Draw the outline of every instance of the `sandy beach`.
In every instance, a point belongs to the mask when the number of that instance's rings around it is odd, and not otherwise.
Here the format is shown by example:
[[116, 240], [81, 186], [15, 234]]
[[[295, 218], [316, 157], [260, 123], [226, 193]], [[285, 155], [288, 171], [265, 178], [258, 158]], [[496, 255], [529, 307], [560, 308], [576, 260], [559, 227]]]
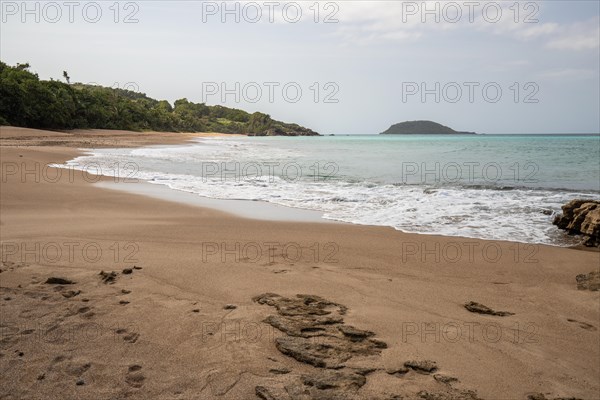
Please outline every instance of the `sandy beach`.
[[[97, 180], [115, 181], [48, 166], [75, 158], [86, 147], [135, 147], [154, 144], [180, 144], [200, 135], [114, 131], [55, 132], [3, 127], [0, 131], [1, 180], [0, 221], [2, 253], [0, 315], [0, 399], [306, 399], [317, 398], [410, 399], [600, 399], [600, 291], [578, 290], [575, 276], [599, 270], [599, 252], [539, 245], [404, 233], [388, 228], [319, 222], [311, 223], [244, 219], [224, 212], [97, 187]], [[491, 308], [466, 307], [469, 301]]]

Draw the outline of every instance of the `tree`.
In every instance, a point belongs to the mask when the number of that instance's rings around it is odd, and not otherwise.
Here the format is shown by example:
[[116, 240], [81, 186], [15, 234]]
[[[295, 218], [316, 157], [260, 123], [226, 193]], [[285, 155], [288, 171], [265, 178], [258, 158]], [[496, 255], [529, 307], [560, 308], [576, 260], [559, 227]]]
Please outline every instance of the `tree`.
[[80, 128], [175, 131], [201, 132], [244, 133], [265, 134], [266, 131], [290, 133], [298, 132], [314, 134], [314, 132], [298, 126], [272, 120], [269, 115], [257, 112], [251, 115], [245, 111], [221, 106], [209, 106], [203, 103], [194, 103], [184, 98], [176, 101], [173, 107], [167, 100], [158, 101], [136, 91], [76, 83], [71, 84], [67, 71], [63, 71], [64, 82], [53, 80], [48, 81], [40, 80], [37, 74], [30, 72], [28, 63], [10, 66], [0, 61], [0, 125], [10, 125], [46, 129], [69, 129]]
[[271, 128], [273, 121], [269, 115], [258, 112], [254, 112], [250, 117], [248, 124], [248, 133], [262, 133], [270, 128]]

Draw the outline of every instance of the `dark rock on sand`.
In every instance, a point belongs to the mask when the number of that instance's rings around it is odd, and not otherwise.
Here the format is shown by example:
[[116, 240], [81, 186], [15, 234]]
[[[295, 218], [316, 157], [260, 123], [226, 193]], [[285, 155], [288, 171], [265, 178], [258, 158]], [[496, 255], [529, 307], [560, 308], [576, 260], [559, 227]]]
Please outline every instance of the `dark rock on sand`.
[[413, 370], [417, 372], [425, 374], [429, 374], [436, 371], [438, 367], [435, 361], [427, 360], [418, 361], [414, 360], [404, 362], [404, 366]]
[[351, 326], [342, 325], [337, 328], [343, 333], [343, 334], [351, 340], [357, 342], [362, 341], [369, 337], [374, 336], [374, 332], [363, 330], [358, 329]]
[[363, 386], [366, 382], [365, 376], [350, 372], [351, 373], [340, 371], [322, 371], [317, 374], [305, 376], [302, 377], [303, 383], [308, 386], [313, 386], [320, 390], [333, 389], [356, 390]]
[[66, 298], [71, 298], [76, 296], [80, 294], [82, 292], [79, 290], [69, 290], [69, 291], [62, 293], [62, 296]]
[[403, 367], [387, 368], [385, 372], [391, 375], [402, 376], [409, 372], [409, 370], [407, 367], [401, 366]]
[[434, 393], [426, 391], [420, 391], [418, 394], [419, 398], [425, 400], [482, 400], [474, 391], [466, 390], [458, 390], [454, 389], [450, 392], [446, 392]]
[[442, 383], [449, 384], [453, 383], [458, 381], [458, 379], [450, 376], [439, 374], [435, 374], [434, 377], [435, 380]]
[[387, 343], [377, 339], [369, 339], [369, 342], [377, 348], [380, 349], [386, 349], [388, 348]]
[[57, 284], [61, 285], [74, 284], [75, 282], [69, 279], [58, 277], [51, 277], [47, 279], [45, 283], [48, 284]]
[[117, 273], [113, 271], [112, 272], [108, 272], [102, 271], [99, 274], [101, 277], [102, 282], [106, 284], [111, 284], [115, 282], [117, 277]]
[[122, 273], [125, 274], [132, 274], [133, 270], [132, 268], [126, 268], [122, 270]]
[[577, 286], [577, 290], [585, 290], [596, 291], [600, 290], [600, 272], [596, 271], [593, 271], [588, 274], [581, 274], [576, 276]]
[[276, 400], [355, 400], [363, 398], [357, 392], [366, 382], [366, 378], [362, 375], [351, 372], [326, 370], [313, 374], [308, 374], [302, 375], [299, 379], [285, 385], [285, 388], [257, 386], [255, 392], [259, 399]]
[[273, 394], [272, 394], [270, 390], [263, 386], [256, 386], [255, 389], [255, 393], [258, 398], [262, 400], [277, 400], [281, 399], [281, 397], [277, 397]]
[[385, 343], [369, 338], [375, 333], [344, 325], [342, 316], [348, 311], [346, 307], [312, 295], [298, 295], [294, 298], [287, 298], [269, 292], [253, 299], [260, 304], [266, 304], [276, 308], [279, 315], [271, 315], [263, 321], [289, 335], [276, 339], [276, 347], [283, 353], [301, 362], [322, 368], [338, 369], [343, 367], [346, 361], [355, 356], [367, 356], [380, 354], [380, 349], [385, 347]]
[[[356, 400], [371, 397], [373, 388], [365, 389], [368, 374], [383, 370], [375, 364], [382, 350], [387, 347], [385, 342], [373, 338], [376, 333], [344, 324], [344, 316], [347, 311], [346, 307], [317, 296], [309, 295], [300, 295], [290, 298], [271, 293], [267, 293], [254, 297], [254, 302], [271, 306], [277, 310], [277, 314], [268, 316], [264, 321], [286, 334], [275, 339], [275, 346], [282, 353], [314, 368], [303, 367], [301, 373], [285, 368], [272, 368], [268, 371], [274, 374], [285, 374], [278, 383], [271, 380], [269, 386], [255, 386], [256, 397], [263, 400]], [[433, 391], [415, 393], [413, 388], [399, 388], [402, 392], [376, 398], [447, 400], [479, 400], [475, 392], [459, 390], [449, 385], [457, 379], [442, 375], [430, 376], [439, 369], [437, 363], [431, 360], [411, 360], [398, 367], [386, 369], [386, 373], [400, 377], [412, 371], [424, 375], [429, 375], [432, 383], [438, 387]], [[377, 379], [398, 379], [379, 375]]]
[[584, 236], [582, 244], [589, 247], [600, 247], [600, 201], [596, 200], [585, 200], [580, 199], [573, 200], [562, 206], [563, 214], [555, 217], [553, 223], [561, 229], [567, 230], [571, 234], [579, 234]]
[[[355, 399], [356, 391], [366, 383], [366, 376], [377, 369], [369, 365], [361, 365], [363, 357], [379, 355], [386, 344], [371, 338], [376, 333], [345, 325], [343, 317], [348, 309], [344, 306], [313, 295], [298, 295], [294, 298], [288, 298], [272, 293], [266, 293], [252, 299], [258, 303], [276, 307], [277, 314], [268, 316], [264, 321], [287, 335], [276, 338], [275, 345], [280, 352], [300, 362], [324, 369], [314, 373], [305, 373], [297, 380], [285, 387], [285, 395], [280, 397], [274, 388], [256, 387], [256, 394], [260, 399]], [[354, 358], [352, 368], [346, 368], [345, 362]]]
[[366, 376], [378, 370], [377, 368], [369, 367], [360, 367], [358, 368], [353, 368], [353, 371], [358, 374], [365, 376]]
[[336, 369], [344, 367], [343, 363], [352, 357], [349, 353], [344, 351], [340, 346], [336, 346], [332, 344], [317, 343], [313, 340], [300, 337], [282, 337], [276, 339], [276, 347], [282, 353], [295, 359], [300, 362], [312, 365], [319, 368], [331, 368]]
[[291, 371], [290, 369], [283, 367], [279, 368], [273, 368], [269, 370], [270, 373], [279, 375], [286, 374], [290, 373]]
[[232, 304], [228, 304], [224, 306], [224, 309], [227, 310], [233, 310], [237, 308], [237, 306]]
[[507, 316], [514, 315], [514, 313], [505, 311], [496, 311], [482, 304], [472, 301], [465, 304], [464, 307], [469, 311], [475, 313], [490, 315], [497, 316]]
[[527, 400], [581, 400], [583, 399], [572, 397], [556, 397], [552, 399], [548, 398], [542, 393], [535, 393], [527, 396]]
[[343, 322], [343, 318], [339, 317], [309, 317], [301, 319], [299, 318], [290, 318], [277, 315], [273, 315], [266, 318], [264, 321], [269, 324], [287, 334], [291, 336], [306, 337], [320, 336], [324, 333], [329, 325], [339, 324]]
[[266, 293], [252, 298], [255, 302], [272, 306], [276, 308], [279, 314], [284, 316], [329, 315], [333, 312], [343, 316], [347, 310], [346, 306], [331, 302], [315, 295], [306, 295], [300, 294], [291, 299], [272, 293]]

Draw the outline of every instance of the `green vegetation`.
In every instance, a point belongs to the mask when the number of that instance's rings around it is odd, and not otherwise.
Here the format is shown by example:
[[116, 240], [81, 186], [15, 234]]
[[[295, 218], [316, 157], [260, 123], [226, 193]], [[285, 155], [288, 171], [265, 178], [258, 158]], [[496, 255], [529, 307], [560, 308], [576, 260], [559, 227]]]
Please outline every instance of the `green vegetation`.
[[9, 125], [42, 129], [115, 129], [139, 131], [208, 132], [235, 133], [262, 136], [266, 135], [309, 136], [318, 134], [312, 130], [296, 125], [273, 120], [269, 115], [257, 112], [250, 114], [242, 110], [218, 106], [209, 106], [203, 103], [193, 103], [184, 98], [176, 101], [173, 106], [167, 101], [152, 99], [144, 94], [131, 91], [77, 83], [70, 84], [70, 78], [67, 72], [63, 71], [63, 76], [67, 83], [54, 80], [46, 81], [40, 80], [38, 75], [29, 71], [29, 64], [18, 64], [12, 67], [0, 61], [0, 125]]
[[459, 132], [441, 124], [430, 121], [407, 121], [393, 125], [381, 134], [474, 134], [471, 132]]

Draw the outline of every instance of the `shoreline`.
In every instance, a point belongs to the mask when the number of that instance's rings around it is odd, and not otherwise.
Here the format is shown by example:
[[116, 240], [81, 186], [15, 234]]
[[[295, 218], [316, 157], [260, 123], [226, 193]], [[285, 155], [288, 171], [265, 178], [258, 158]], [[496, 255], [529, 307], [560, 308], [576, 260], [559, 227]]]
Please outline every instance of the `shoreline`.
[[[104, 180], [93, 185], [103, 189], [123, 191], [127, 193], [141, 195], [151, 198], [203, 208], [208, 208], [216, 211], [223, 212], [235, 217], [260, 221], [272, 221], [306, 223], [319, 223], [353, 225], [366, 227], [390, 229], [404, 234], [431, 237], [442, 237], [459, 241], [473, 240], [487, 242], [500, 242], [511, 244], [528, 246], [544, 246], [594, 252], [600, 252], [597, 248], [584, 246], [580, 244], [570, 245], [556, 245], [544, 243], [518, 241], [447, 235], [436, 233], [414, 232], [396, 228], [390, 225], [380, 225], [364, 224], [327, 218], [322, 211], [299, 208], [258, 200], [236, 199], [220, 199], [202, 196], [196, 193], [171, 188], [164, 184], [155, 184], [145, 180], [134, 183], [111, 182]], [[111, 176], [97, 175], [110, 180]]]
[[[574, 396], [587, 399], [598, 397], [599, 323], [598, 292], [577, 290], [575, 276], [597, 270], [599, 254], [539, 244], [528, 248], [518, 243], [403, 233], [392, 228], [347, 224], [251, 220], [215, 210], [97, 187], [76, 174], [64, 174], [53, 181], [6, 170], [8, 165], [25, 166], [30, 170], [77, 155], [72, 137], [65, 146], [0, 146], [3, 164], [3, 186], [0, 197], [3, 254], [1, 280], [3, 318], [0, 364], [9, 383], [1, 391], [16, 398], [44, 396], [91, 398], [99, 391], [113, 397], [148, 398], [253, 398], [256, 386], [275, 386], [295, 383], [299, 375], [323, 371], [279, 353], [273, 339], [285, 334], [263, 322], [272, 310], [251, 300], [262, 293], [272, 292], [291, 298], [304, 292], [347, 306], [344, 323], [374, 332], [388, 347], [355, 365], [374, 369], [358, 394], [368, 398], [388, 398], [392, 393], [412, 397], [422, 390], [449, 395], [475, 390], [480, 398], [525, 398], [532, 393], [545, 393], [549, 398]], [[29, 327], [35, 321], [45, 328], [63, 329], [94, 324], [101, 334], [95, 339], [75, 334], [41, 346]], [[436, 361], [440, 374], [459, 379], [450, 385], [434, 379], [432, 375], [411, 372], [395, 375], [388, 372], [413, 359]], [[462, 307], [471, 300], [515, 315], [503, 317], [475, 314]], [[43, 282], [54, 275], [76, 281], [60, 290]], [[101, 248], [102, 257], [95, 261], [80, 251], [86, 246]], [[99, 271], [118, 271], [114, 284], [102, 283]], [[237, 324], [271, 334], [251, 338]], [[53, 242], [64, 252], [57, 261], [54, 252], [42, 250]], [[143, 268], [126, 275], [120, 271], [135, 265]], [[68, 243], [76, 242], [74, 257], [69, 259]], [[280, 367], [292, 372], [279, 375], [269, 371]], [[459, 326], [461, 335], [443, 330]], [[500, 337], [492, 336], [491, 326], [500, 329]], [[272, 255], [266, 243], [278, 243]], [[82, 292], [71, 297], [64, 296], [70, 290]], [[48, 177], [58, 172], [57, 168], [48, 168]], [[458, 244], [462, 254], [451, 253]], [[131, 145], [140, 143], [135, 133]], [[260, 258], [250, 252], [260, 248]], [[302, 250], [298, 259], [293, 250]]]
[[141, 179], [139, 182], [133, 183], [100, 182], [94, 185], [104, 189], [121, 191], [133, 194], [140, 194], [151, 198], [203, 208], [208, 208], [240, 218], [264, 221], [299, 222], [324, 223], [334, 223], [345, 224], [344, 222], [325, 219], [322, 212], [285, 206], [267, 202], [241, 199], [219, 199], [202, 196], [196, 193], [173, 189], [164, 184], [155, 184]]
[[[579, 243], [580, 239], [565, 234], [560, 243], [547, 243], [543, 241], [528, 241], [520, 240], [458, 235], [443, 233], [412, 230], [399, 228], [392, 225], [378, 225], [325, 217], [326, 211], [303, 208], [262, 200], [236, 199], [222, 199], [204, 196], [197, 193], [171, 187], [165, 183], [155, 183], [145, 179], [133, 178], [136, 182], [127, 182], [127, 176], [123, 178], [101, 173], [96, 176], [114, 178], [114, 182], [106, 181], [99, 182], [99, 187], [124, 191], [135, 194], [140, 194], [164, 200], [213, 209], [231, 214], [238, 217], [269, 221], [308, 222], [334, 223], [375, 227], [391, 228], [397, 231], [408, 234], [431, 236], [439, 236], [461, 240], [469, 240], [498, 241], [526, 245], [538, 246], [542, 245], [563, 248], [568, 248], [586, 251], [598, 252], [600, 249], [587, 247]], [[128, 143], [123, 147], [115, 148], [136, 148], [164, 146], [168, 147], [188, 144], [201, 143], [198, 139], [220, 137], [247, 137], [243, 135], [236, 135], [216, 133], [208, 133], [206, 134], [185, 134], [184, 139], [179, 143], [164, 142], [158, 143], [150, 142], [143, 146], [132, 145]], [[66, 165], [85, 154], [79, 154], [64, 163], [67, 169], [75, 167]], [[135, 183], [143, 183], [154, 186], [153, 188], [135, 185]], [[126, 137], [126, 131], [116, 131]], [[92, 149], [81, 148], [84, 152]], [[563, 190], [578, 192], [574, 190], [565, 189]], [[542, 190], [552, 190], [544, 188], [538, 188]], [[160, 135], [157, 140], [163, 140]], [[252, 211], [258, 212], [255, 216]], [[275, 213], [271, 217], [270, 213]]]

